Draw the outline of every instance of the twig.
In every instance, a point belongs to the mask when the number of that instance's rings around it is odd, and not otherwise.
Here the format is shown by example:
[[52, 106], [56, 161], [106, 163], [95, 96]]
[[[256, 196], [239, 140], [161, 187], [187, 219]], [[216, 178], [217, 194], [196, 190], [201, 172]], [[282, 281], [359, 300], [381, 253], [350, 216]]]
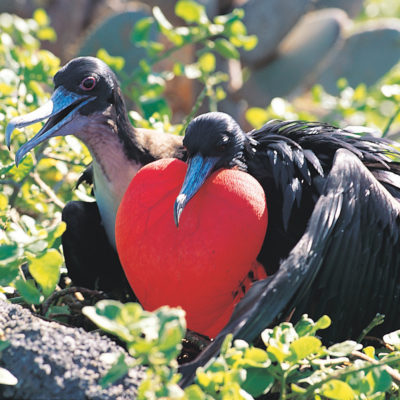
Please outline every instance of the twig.
[[51, 159], [56, 161], [60, 161], [70, 165], [75, 166], [86, 167], [87, 165], [82, 162], [78, 162], [56, 155], [53, 154], [49, 152], [44, 152], [43, 154], [43, 158], [46, 158]]
[[[400, 385], [400, 372], [387, 365], [383, 365], [383, 369], [387, 372], [398, 385]], [[376, 360], [359, 351], [356, 350], [351, 353], [352, 356], [366, 361], [371, 363], [375, 365], [379, 364], [379, 361]]]
[[35, 182], [58, 207], [63, 208], [65, 207], [65, 203], [61, 201], [50, 187], [40, 178], [39, 174], [35, 171], [30, 174], [33, 179]]
[[[354, 374], [358, 372], [364, 371], [366, 372], [380, 366], [385, 366], [388, 364], [392, 364], [400, 362], [400, 356], [392, 357], [386, 360], [376, 361], [376, 363], [372, 363], [369, 365], [357, 368], [351, 368], [344, 370], [340, 370], [335, 373], [330, 375], [318, 382], [312, 385], [307, 388], [303, 398], [312, 398], [312, 394], [313, 394], [315, 390], [321, 387], [326, 383], [334, 379], [340, 379], [348, 375]], [[293, 396], [288, 395], [288, 398]]]
[[63, 289], [53, 293], [53, 294], [49, 296], [47, 300], [42, 304], [42, 312], [45, 316], [51, 304], [60, 298], [66, 295], [78, 292], [89, 295], [95, 297], [106, 298], [106, 296], [103, 292], [82, 287], [72, 287], [64, 289]]

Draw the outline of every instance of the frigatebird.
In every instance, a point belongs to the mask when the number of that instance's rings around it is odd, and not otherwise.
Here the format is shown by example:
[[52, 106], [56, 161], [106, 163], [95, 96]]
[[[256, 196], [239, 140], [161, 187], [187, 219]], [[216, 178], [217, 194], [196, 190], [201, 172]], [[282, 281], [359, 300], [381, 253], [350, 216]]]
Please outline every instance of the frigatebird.
[[196, 118], [188, 125], [183, 142], [188, 154], [188, 168], [183, 185], [174, 205], [175, 221], [177, 225], [186, 205], [211, 173], [220, 168], [238, 168], [254, 176], [264, 189], [267, 201], [269, 224], [258, 260], [268, 272], [268, 278], [255, 283], [236, 307], [230, 320], [214, 341], [199, 356], [194, 362], [182, 366], [182, 386], [190, 383], [195, 369], [217, 354], [223, 338], [230, 332], [234, 337], [252, 341], [267, 327], [290, 316], [295, 322], [304, 313], [315, 319], [325, 314], [332, 318], [333, 324], [325, 333], [325, 340], [342, 340], [357, 337], [378, 312], [386, 315], [385, 323], [373, 332], [385, 333], [400, 327], [400, 163], [394, 160], [400, 155], [386, 140], [360, 135], [322, 123], [297, 121], [271, 121], [259, 129], [245, 134], [234, 119], [223, 113], [207, 113]]
[[92, 163], [79, 180], [78, 184], [85, 180], [92, 184], [96, 202], [73, 201], [67, 204], [63, 211], [62, 216], [67, 225], [62, 241], [66, 264], [71, 278], [76, 285], [108, 291], [120, 291], [126, 280], [115, 249], [115, 217], [121, 199], [132, 178], [143, 165], [160, 158], [169, 157], [183, 158], [184, 154], [181, 144], [182, 138], [175, 135], [161, 133], [151, 130], [133, 128], [129, 120], [120, 87], [115, 75], [109, 67], [99, 59], [92, 57], [79, 57], [70, 61], [56, 73], [53, 80], [55, 89], [49, 102], [30, 114], [14, 118], [7, 127], [6, 136], [7, 145], [10, 146], [11, 135], [14, 128], [21, 128], [43, 120], [48, 119], [43, 128], [17, 151], [15, 159], [17, 165], [26, 153], [49, 138], [59, 136], [74, 135], [88, 147], [93, 159]]

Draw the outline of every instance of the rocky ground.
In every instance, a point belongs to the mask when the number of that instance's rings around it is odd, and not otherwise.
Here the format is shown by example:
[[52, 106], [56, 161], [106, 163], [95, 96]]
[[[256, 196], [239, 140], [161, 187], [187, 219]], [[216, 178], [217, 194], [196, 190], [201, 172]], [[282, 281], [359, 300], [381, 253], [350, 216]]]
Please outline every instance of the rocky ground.
[[144, 370], [139, 368], [131, 370], [128, 375], [103, 390], [98, 383], [99, 379], [107, 372], [111, 365], [105, 361], [105, 354], [119, 354], [123, 352], [129, 361], [129, 356], [123, 349], [110, 339], [97, 333], [89, 333], [81, 328], [72, 328], [53, 322], [49, 322], [34, 316], [27, 309], [0, 300], [0, 340], [7, 340], [11, 344], [0, 354], [0, 365], [10, 371], [18, 380], [18, 384], [14, 386], [0, 385], [0, 399], [39, 400], [72, 400], [134, 399], [139, 381], [144, 375]]

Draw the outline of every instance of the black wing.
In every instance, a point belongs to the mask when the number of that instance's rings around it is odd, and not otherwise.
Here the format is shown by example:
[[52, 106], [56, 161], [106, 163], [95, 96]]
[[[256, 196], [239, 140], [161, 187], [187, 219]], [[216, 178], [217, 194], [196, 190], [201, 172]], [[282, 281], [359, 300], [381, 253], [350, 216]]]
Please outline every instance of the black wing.
[[266, 193], [269, 217], [268, 231], [258, 259], [265, 267], [269, 275], [276, 272], [281, 262], [290, 252], [304, 234], [308, 221], [321, 194], [324, 179], [331, 169], [336, 152], [340, 149], [346, 149], [360, 159], [364, 164], [395, 198], [400, 199], [400, 164], [393, 159], [400, 156], [390, 142], [369, 136], [361, 136], [320, 122], [286, 121], [271, 121], [258, 130], [248, 133], [251, 145], [246, 154], [248, 172], [260, 182]]
[[64, 208], [62, 214], [62, 219], [67, 223], [67, 228], [62, 237], [62, 242], [65, 260], [69, 275], [75, 285], [104, 291], [121, 300], [136, 300], [124, 273], [117, 254], [115, 250], [110, 244], [104, 229], [96, 202], [71, 201]]
[[385, 330], [400, 328], [400, 245], [399, 241], [400, 225], [400, 205], [353, 153], [346, 150], [337, 150], [331, 170], [321, 187], [321, 194], [315, 206], [304, 234], [285, 260], [281, 264], [277, 273], [265, 280], [255, 283], [236, 308], [230, 321], [216, 339], [199, 357], [194, 363], [182, 367], [182, 385], [190, 384], [196, 367], [204, 364], [212, 357], [218, 354], [222, 340], [229, 333], [233, 333], [234, 337], [252, 341], [268, 326], [288, 315], [295, 308], [296, 318], [304, 312], [315, 318], [327, 313], [334, 321], [328, 332], [329, 337], [338, 339], [351, 337], [361, 332], [378, 312], [386, 314]]

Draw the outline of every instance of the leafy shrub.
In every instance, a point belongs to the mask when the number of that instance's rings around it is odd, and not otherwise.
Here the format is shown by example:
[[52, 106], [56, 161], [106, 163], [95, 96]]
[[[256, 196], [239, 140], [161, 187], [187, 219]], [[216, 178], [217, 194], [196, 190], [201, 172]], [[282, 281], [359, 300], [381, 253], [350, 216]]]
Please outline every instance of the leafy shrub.
[[[219, 356], [209, 367], [198, 370], [196, 383], [183, 391], [179, 388], [176, 358], [185, 332], [185, 324], [182, 311], [163, 308], [153, 313], [144, 312], [138, 304], [123, 304], [113, 301], [104, 301], [85, 309], [85, 314], [102, 328], [127, 342], [129, 352], [140, 362], [148, 366], [148, 377], [141, 385], [138, 398], [161, 397], [198, 399], [223, 398], [250, 398], [277, 392], [282, 399], [330, 398], [378, 399], [398, 397], [398, 371], [400, 356], [400, 333], [395, 332], [384, 337], [385, 348], [364, 347], [354, 342], [346, 342], [326, 348], [316, 336], [316, 330], [328, 327], [329, 319], [325, 316], [315, 323], [305, 316], [295, 325], [283, 323], [262, 333], [263, 346], [259, 349], [241, 341], [226, 340]], [[25, 20], [8, 14], [0, 15], [0, 63], [5, 66], [0, 72], [0, 180], [2, 187], [0, 196], [0, 295], [10, 294], [11, 301], [39, 305], [52, 294], [64, 269], [59, 239], [66, 226], [60, 222], [60, 211], [65, 203], [73, 199], [90, 200], [89, 190], [82, 187], [72, 189], [84, 167], [90, 162], [90, 154], [75, 137], [53, 138], [46, 148], [40, 147], [25, 157], [17, 170], [13, 162], [14, 151], [40, 128], [39, 124], [28, 127], [13, 137], [11, 152], [3, 144], [6, 125], [12, 117], [32, 111], [47, 100], [52, 77], [59, 68], [59, 60], [49, 52], [40, 49], [40, 39], [54, 39], [55, 35], [43, 10], [37, 10], [32, 19]], [[210, 110], [216, 110], [225, 93], [223, 87], [228, 77], [217, 69], [216, 57], [239, 58], [238, 48], [251, 49], [256, 43], [256, 38], [248, 35], [241, 19], [242, 11], [237, 10], [209, 21], [202, 6], [190, 0], [179, 0], [175, 11], [189, 26], [173, 27], [158, 8], [154, 9], [153, 16], [138, 22], [132, 32], [132, 42], [147, 49], [148, 56], [131, 75], [122, 73], [123, 58], [110, 56], [103, 50], [97, 54], [120, 74], [124, 93], [136, 108], [129, 114], [134, 125], [183, 134], [186, 123], [207, 99]], [[251, 126], [258, 127], [270, 118], [320, 119], [337, 124], [367, 124], [385, 131], [399, 124], [399, 65], [377, 85], [369, 89], [364, 86], [352, 89], [340, 81], [341, 92], [338, 97], [330, 96], [317, 86], [299, 102], [290, 103], [276, 97], [266, 109], [254, 108], [248, 110], [246, 116]], [[163, 96], [167, 82], [176, 76], [183, 76], [200, 82], [202, 88], [192, 110], [182, 124], [171, 124], [172, 111]], [[196, 60], [189, 66], [176, 61], [171, 71], [155, 72], [153, 67], [185, 45], [196, 45]], [[125, 374], [131, 366], [121, 356], [102, 382], [106, 384]], [[169, 47], [148, 40], [148, 33], [153, 25], [169, 40]], [[12, 384], [15, 380], [0, 369], [0, 383]], [[0, 352], [7, 344], [0, 341]], [[31, 306], [33, 310], [40, 311], [40, 307]]]

